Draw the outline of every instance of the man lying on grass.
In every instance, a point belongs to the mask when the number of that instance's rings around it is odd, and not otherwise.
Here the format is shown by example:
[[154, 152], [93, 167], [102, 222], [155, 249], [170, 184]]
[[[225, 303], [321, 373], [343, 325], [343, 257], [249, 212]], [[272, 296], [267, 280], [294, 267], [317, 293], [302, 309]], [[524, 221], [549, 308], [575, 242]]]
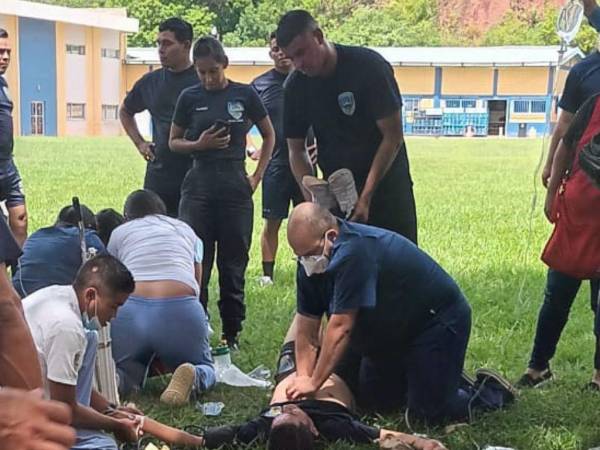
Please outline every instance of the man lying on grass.
[[[211, 448], [232, 447], [245, 448], [250, 445], [267, 443], [267, 448], [271, 450], [312, 450], [318, 439], [330, 442], [343, 441], [349, 443], [380, 444], [383, 448], [399, 450], [409, 449], [420, 450], [446, 450], [445, 446], [437, 441], [403, 433], [373, 427], [362, 422], [354, 412], [354, 397], [344, 380], [338, 374], [332, 374], [311, 399], [287, 400], [286, 390], [295, 376], [294, 340], [296, 335], [295, 320], [289, 330], [282, 348], [275, 378], [278, 383], [273, 393], [269, 406], [260, 412], [256, 418], [240, 425], [229, 425], [206, 429], [202, 438], [166, 426], [147, 418], [143, 420], [139, 417], [141, 431], [171, 444]], [[119, 413], [123, 418], [127, 414]]]

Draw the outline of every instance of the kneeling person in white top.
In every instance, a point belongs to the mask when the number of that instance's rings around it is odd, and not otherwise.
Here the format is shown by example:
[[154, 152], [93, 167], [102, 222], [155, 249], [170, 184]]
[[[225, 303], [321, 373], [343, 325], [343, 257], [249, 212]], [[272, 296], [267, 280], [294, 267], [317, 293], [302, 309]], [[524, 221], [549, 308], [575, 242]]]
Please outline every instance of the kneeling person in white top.
[[54, 400], [64, 402], [71, 407], [73, 415], [72, 425], [77, 430], [77, 441], [72, 450], [94, 449], [101, 450], [118, 450], [114, 439], [102, 432], [112, 432], [119, 441], [136, 441], [138, 422], [127, 419], [115, 419], [102, 413], [111, 409], [110, 403], [92, 388], [97, 346], [97, 330], [108, 323], [116, 314], [117, 310], [126, 300], [135, 287], [132, 275], [122, 263], [112, 256], [98, 256], [84, 264], [78, 273], [72, 286], [53, 285], [37, 291], [23, 300], [24, 312], [32, 333], [40, 361], [47, 395]]

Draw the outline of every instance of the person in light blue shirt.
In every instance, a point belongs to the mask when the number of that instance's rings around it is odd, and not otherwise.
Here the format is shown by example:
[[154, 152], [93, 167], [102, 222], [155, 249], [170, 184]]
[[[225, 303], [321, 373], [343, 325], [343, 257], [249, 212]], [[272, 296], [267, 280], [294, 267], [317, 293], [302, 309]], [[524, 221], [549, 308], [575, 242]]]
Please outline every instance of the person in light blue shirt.
[[[75, 211], [72, 206], [65, 206], [59, 213], [56, 223], [52, 226], [39, 229], [28, 237], [23, 247], [23, 254], [19, 259], [12, 279], [14, 288], [19, 294], [23, 298], [42, 288], [53, 285], [67, 285], [72, 283], [82, 263], [81, 247]], [[95, 220], [93, 212], [83, 204], [81, 207], [85, 230], [86, 245], [88, 249], [94, 248], [96, 254], [105, 254], [105, 247], [95, 230]]]

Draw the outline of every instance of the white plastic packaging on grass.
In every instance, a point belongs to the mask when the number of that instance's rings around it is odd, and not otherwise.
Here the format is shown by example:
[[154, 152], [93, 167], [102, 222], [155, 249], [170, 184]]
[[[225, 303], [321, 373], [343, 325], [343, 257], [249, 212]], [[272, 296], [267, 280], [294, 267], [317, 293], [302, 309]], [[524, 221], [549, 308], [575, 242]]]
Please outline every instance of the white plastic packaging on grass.
[[[218, 347], [213, 351], [213, 355], [216, 378], [216, 382], [238, 387], [253, 387], [270, 388], [272, 384], [268, 380], [257, 377], [255, 373], [259, 372], [264, 377], [265, 372], [262, 370], [258, 370], [260, 366], [249, 374], [245, 373], [231, 362], [231, 356], [228, 347]], [[254, 373], [255, 377], [249, 375]]]

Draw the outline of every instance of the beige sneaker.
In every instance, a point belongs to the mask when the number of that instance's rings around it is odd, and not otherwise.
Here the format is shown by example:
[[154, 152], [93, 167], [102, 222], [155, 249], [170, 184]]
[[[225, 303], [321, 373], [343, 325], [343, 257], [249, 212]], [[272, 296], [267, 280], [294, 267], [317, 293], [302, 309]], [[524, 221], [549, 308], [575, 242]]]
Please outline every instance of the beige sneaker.
[[326, 180], [322, 180], [310, 175], [305, 175], [302, 180], [303, 187], [311, 193], [313, 203], [317, 203], [324, 208], [329, 210], [337, 207], [338, 204], [336, 199], [329, 188], [329, 184]]
[[173, 406], [180, 406], [186, 404], [188, 401], [194, 385], [195, 379], [195, 367], [189, 363], [184, 363], [177, 368], [173, 374], [169, 384], [160, 397], [160, 402]]

